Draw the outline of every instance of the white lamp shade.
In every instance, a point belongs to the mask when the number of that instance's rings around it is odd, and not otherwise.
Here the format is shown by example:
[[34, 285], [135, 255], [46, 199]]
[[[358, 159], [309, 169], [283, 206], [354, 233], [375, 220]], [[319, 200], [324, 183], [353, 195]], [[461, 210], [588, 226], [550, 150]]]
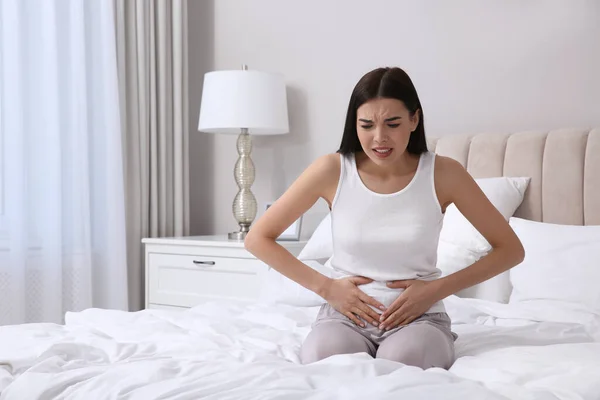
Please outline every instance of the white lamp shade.
[[286, 90], [283, 76], [276, 74], [258, 71], [242, 70], [235, 70], [231, 71], [218, 71], [206, 73], [204, 79], [198, 127], [199, 132], [239, 134], [241, 128], [248, 128], [250, 134], [261, 135], [283, 134], [289, 132]]

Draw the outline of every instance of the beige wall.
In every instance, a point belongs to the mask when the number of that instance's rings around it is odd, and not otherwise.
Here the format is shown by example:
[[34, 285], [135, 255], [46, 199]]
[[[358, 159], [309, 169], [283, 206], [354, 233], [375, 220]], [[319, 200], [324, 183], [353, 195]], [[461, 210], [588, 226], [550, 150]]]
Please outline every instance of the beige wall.
[[[422, 100], [428, 135], [596, 126], [600, 124], [600, 1], [529, 0], [525, 1], [433, 0], [423, 1], [371, 0], [251, 0], [190, 0], [190, 158], [192, 234], [224, 233], [237, 227], [231, 213], [231, 203], [237, 189], [231, 173], [237, 157], [234, 136], [210, 136], [196, 131], [202, 75], [208, 69], [237, 69], [245, 62], [250, 68], [284, 73], [287, 80], [291, 133], [284, 136], [255, 138], [253, 157], [258, 171], [253, 190], [261, 207], [267, 202], [276, 199], [309, 163], [319, 156], [336, 150], [340, 140], [346, 106], [353, 86], [364, 73], [378, 66], [400, 65], [411, 75]], [[327, 209], [323, 203], [309, 212], [305, 220], [306, 235]]]

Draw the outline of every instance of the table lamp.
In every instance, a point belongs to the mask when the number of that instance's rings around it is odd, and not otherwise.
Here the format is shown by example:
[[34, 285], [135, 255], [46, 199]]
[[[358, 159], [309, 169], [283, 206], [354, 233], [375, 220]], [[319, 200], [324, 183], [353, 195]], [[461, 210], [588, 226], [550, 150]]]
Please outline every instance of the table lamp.
[[240, 240], [244, 239], [257, 213], [257, 201], [250, 188], [255, 179], [255, 166], [250, 157], [252, 144], [250, 135], [271, 135], [288, 133], [289, 129], [286, 90], [283, 76], [278, 74], [249, 70], [245, 64], [241, 70], [217, 71], [205, 73], [198, 126], [198, 131], [210, 133], [238, 134], [237, 149], [239, 155], [233, 171], [235, 180], [239, 189], [233, 201], [232, 209], [234, 217], [239, 225], [239, 231], [229, 233], [229, 239]]

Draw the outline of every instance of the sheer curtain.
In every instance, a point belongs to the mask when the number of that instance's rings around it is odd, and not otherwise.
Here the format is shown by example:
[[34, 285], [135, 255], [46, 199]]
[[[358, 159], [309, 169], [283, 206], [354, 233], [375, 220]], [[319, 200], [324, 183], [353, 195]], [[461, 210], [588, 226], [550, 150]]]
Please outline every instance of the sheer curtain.
[[115, 35], [115, 10], [113, 1], [59, 0], [2, 0], [0, 8], [0, 312], [0, 325], [35, 321], [62, 322], [65, 311], [94, 307], [127, 309], [127, 274], [123, 168]]

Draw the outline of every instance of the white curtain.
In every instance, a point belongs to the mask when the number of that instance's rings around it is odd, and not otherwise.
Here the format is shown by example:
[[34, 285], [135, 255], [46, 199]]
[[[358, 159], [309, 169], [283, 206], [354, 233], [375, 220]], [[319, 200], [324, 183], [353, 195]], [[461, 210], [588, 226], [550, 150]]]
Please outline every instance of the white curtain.
[[127, 309], [127, 282], [123, 168], [116, 53], [114, 3], [109, 0], [1, 0], [0, 17], [0, 325], [36, 321], [61, 322], [66, 311], [93, 307]]

